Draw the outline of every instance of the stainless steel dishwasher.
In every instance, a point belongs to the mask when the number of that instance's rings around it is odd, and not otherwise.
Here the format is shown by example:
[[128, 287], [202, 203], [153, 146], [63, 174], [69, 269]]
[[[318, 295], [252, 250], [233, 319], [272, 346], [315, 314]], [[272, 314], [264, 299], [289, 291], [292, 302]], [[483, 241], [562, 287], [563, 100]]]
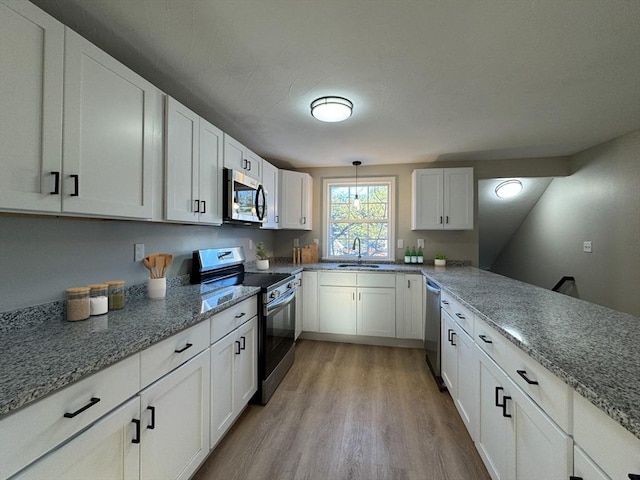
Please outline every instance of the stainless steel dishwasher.
[[425, 279], [427, 293], [426, 298], [426, 311], [424, 341], [424, 347], [426, 354], [426, 361], [432, 373], [440, 391], [447, 390], [441, 376], [441, 346], [440, 341], [441, 337], [440, 296], [441, 291], [438, 285], [430, 281]]

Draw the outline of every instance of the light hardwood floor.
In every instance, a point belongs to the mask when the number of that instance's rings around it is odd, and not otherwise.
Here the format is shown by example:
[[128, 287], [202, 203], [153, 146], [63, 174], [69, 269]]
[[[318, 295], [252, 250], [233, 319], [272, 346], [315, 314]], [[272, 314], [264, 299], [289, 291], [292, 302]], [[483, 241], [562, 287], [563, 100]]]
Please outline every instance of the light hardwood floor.
[[301, 340], [296, 347], [296, 362], [266, 406], [250, 405], [194, 477], [195, 480], [233, 479], [252, 480], [278, 480], [301, 479], [316, 480], [345, 479], [473, 480], [490, 478], [448, 394], [439, 392], [426, 366], [423, 350], [360, 345]]

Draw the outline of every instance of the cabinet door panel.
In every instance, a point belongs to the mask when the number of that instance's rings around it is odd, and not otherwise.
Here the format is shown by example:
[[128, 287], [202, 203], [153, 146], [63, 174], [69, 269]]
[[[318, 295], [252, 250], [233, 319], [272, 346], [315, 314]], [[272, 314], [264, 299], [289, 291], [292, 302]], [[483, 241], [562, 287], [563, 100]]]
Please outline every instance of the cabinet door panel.
[[[207, 349], [181, 367], [141, 392], [142, 408], [142, 429], [140, 475], [142, 479], [158, 480], [163, 479], [185, 479], [190, 477], [209, 452], [209, 411], [210, 377], [210, 351]], [[156, 410], [151, 411], [149, 406]]]
[[244, 146], [228, 135], [224, 133], [224, 139], [223, 164], [225, 168], [236, 170], [240, 172], [244, 172], [245, 159], [244, 150]]
[[64, 28], [62, 24], [28, 2], [14, 2], [11, 7], [0, 3], [0, 64], [2, 68], [0, 75], [0, 157], [0, 208], [59, 212], [61, 207], [60, 195], [51, 195], [55, 188], [53, 172], [61, 173], [62, 151], [62, 107]]
[[357, 308], [357, 334], [393, 338], [395, 337], [395, 315], [396, 311], [395, 300], [396, 293], [395, 288], [358, 288], [357, 293], [358, 297]]
[[472, 339], [462, 329], [458, 329], [458, 334], [456, 338], [458, 359], [457, 360], [457, 395], [455, 399], [455, 404], [459, 412], [472, 439], [475, 440], [477, 436], [478, 406], [479, 374], [479, 361], [475, 353], [476, 348]]
[[303, 302], [303, 318], [302, 331], [319, 332], [318, 299], [318, 272], [302, 272], [302, 273], [303, 290], [302, 288]]
[[266, 212], [265, 220], [262, 225], [262, 228], [269, 229], [279, 229], [278, 206], [278, 192], [279, 176], [278, 169], [270, 163], [265, 161], [262, 165], [262, 181], [265, 192], [267, 209]]
[[222, 170], [223, 132], [215, 126], [201, 118], [199, 124], [199, 175], [199, 191], [198, 198], [200, 202], [199, 222], [218, 225], [222, 224]]
[[99, 480], [134, 480], [139, 478], [139, 445], [132, 442], [136, 437], [136, 428], [132, 420], [140, 418], [140, 398], [136, 397], [99, 421], [88, 430], [58, 449], [43, 458], [17, 476], [16, 479], [84, 480], [89, 478]]
[[234, 420], [234, 369], [235, 345], [236, 337], [235, 333], [230, 333], [212, 345], [211, 350], [211, 372], [212, 376], [211, 387], [211, 433], [210, 446], [212, 449], [222, 437]]
[[443, 211], [443, 200], [444, 196], [443, 191], [443, 169], [422, 169], [420, 170], [415, 170], [412, 175], [412, 192], [413, 196], [412, 205], [412, 230], [442, 229], [444, 224]]
[[[68, 27], [65, 31], [64, 146], [63, 212], [138, 218], [152, 218], [152, 190], [153, 170], [155, 161], [153, 143], [154, 122], [162, 121], [155, 107], [155, 96], [159, 93], [154, 86], [72, 31]], [[78, 190], [71, 175], [78, 175]]]
[[241, 411], [251, 398], [257, 392], [257, 317], [254, 317], [239, 328], [237, 334], [237, 339], [241, 345], [240, 355], [235, 355], [234, 374], [235, 391], [234, 408], [236, 415]]
[[457, 341], [455, 333], [456, 331], [453, 321], [445, 311], [441, 310], [441, 373], [444, 383], [454, 399], [457, 395], [457, 356], [456, 345]]
[[446, 168], [444, 171], [444, 207], [445, 219], [444, 228], [457, 230], [468, 229], [473, 229], [473, 200], [474, 195], [473, 182], [473, 168]]
[[319, 320], [320, 332], [325, 333], [349, 334], [356, 335], [356, 289], [353, 287], [344, 287], [322, 286], [319, 289]]

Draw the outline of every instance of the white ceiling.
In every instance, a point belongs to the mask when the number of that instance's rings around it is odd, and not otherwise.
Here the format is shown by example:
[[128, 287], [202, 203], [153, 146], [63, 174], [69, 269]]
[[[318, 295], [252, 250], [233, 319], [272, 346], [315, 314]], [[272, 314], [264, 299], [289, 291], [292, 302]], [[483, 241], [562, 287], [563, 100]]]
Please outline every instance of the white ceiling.
[[[640, 128], [640, 1], [632, 0], [318, 0], [36, 0], [32, 1], [261, 155], [295, 167], [347, 165], [356, 158], [367, 164], [427, 162], [437, 159], [481, 159], [568, 155]], [[342, 124], [324, 124], [309, 116], [309, 103], [322, 95], [345, 96], [355, 103], [354, 115]]]

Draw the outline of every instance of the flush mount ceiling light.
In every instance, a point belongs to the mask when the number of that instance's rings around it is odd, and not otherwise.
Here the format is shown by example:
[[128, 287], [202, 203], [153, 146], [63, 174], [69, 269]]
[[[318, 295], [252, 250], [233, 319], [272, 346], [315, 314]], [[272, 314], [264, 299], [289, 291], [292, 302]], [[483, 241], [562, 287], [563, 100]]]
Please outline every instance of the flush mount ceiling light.
[[353, 161], [352, 164], [353, 164], [355, 168], [356, 180], [356, 192], [353, 204], [353, 207], [357, 210], [359, 210], [360, 206], [360, 201], [357, 193], [358, 183], [358, 167], [363, 163], [360, 161]]
[[338, 97], [322, 97], [315, 100], [311, 103], [311, 113], [314, 118], [324, 122], [339, 122], [345, 120], [351, 116], [353, 108], [353, 103], [346, 98]]
[[515, 196], [519, 194], [523, 187], [522, 183], [519, 180], [513, 179], [502, 182], [495, 189], [496, 195], [500, 198], [510, 198]]

